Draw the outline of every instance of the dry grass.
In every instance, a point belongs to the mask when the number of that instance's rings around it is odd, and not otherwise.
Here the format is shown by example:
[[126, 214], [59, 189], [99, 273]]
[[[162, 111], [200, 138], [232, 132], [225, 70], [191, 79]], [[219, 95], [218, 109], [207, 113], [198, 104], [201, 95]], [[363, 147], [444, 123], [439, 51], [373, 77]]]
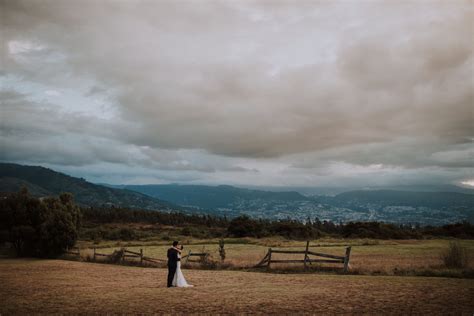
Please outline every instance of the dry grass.
[[449, 268], [467, 268], [469, 263], [469, 258], [468, 253], [466, 248], [462, 246], [457, 242], [451, 242], [449, 246], [445, 251], [445, 252], [441, 254], [441, 258], [445, 266]]
[[[325, 239], [311, 241], [311, 250], [326, 253], [343, 256], [347, 245], [352, 245], [352, 250], [350, 264], [352, 273], [367, 274], [379, 274], [390, 275], [397, 274], [401, 271], [417, 271], [431, 269], [440, 269], [444, 266], [440, 255], [448, 248], [450, 240], [389, 240], [385, 241], [375, 240], [355, 240]], [[304, 249], [305, 242], [271, 238], [273, 239], [252, 239], [234, 240], [225, 244], [226, 256], [226, 263], [235, 267], [252, 267], [262, 259], [270, 247], [281, 249]], [[185, 240], [185, 254], [190, 250], [195, 252], [208, 251], [215, 260], [219, 260], [217, 240]], [[126, 248], [137, 252], [142, 247], [146, 256], [162, 259], [166, 259], [166, 250], [170, 246], [166, 243], [156, 244], [145, 244], [139, 247], [136, 241]], [[470, 253], [474, 253], [474, 240], [460, 240], [460, 245]], [[274, 254], [274, 259], [303, 259], [303, 255], [296, 255]], [[111, 253], [119, 247], [111, 247], [98, 250], [102, 253]], [[467, 269], [474, 269], [474, 258], [468, 258]], [[288, 268], [279, 263], [273, 268]], [[91, 250], [83, 252], [90, 255]], [[301, 264], [295, 264], [292, 266], [301, 266]]]
[[473, 280], [417, 277], [386, 277], [301, 274], [285, 275], [230, 271], [184, 270], [185, 275], [194, 288], [181, 289], [164, 287], [167, 270], [55, 260], [0, 260], [1, 297], [0, 314], [59, 313], [63, 314], [76, 313], [232, 313], [328, 313], [335, 314], [348, 313], [393, 314], [472, 314], [474, 310], [473, 292], [474, 284]]

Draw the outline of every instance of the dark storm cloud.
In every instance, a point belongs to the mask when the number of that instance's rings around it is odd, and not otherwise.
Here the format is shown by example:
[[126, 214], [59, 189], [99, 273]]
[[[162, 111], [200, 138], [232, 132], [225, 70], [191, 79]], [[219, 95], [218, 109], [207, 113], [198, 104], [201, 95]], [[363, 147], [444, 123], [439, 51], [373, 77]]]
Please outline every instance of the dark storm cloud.
[[[2, 66], [6, 74], [54, 86], [80, 78], [94, 82], [84, 95], [89, 98], [106, 94], [113, 101], [117, 115], [113, 122], [83, 116], [61, 117], [50, 108], [41, 110], [12, 106], [3, 113], [9, 120], [2, 120], [4, 144], [17, 143], [19, 133], [40, 133], [47, 144], [49, 135], [66, 131], [79, 143], [79, 130], [96, 140], [82, 152], [57, 153], [66, 162], [86, 163], [93, 161], [140, 164], [152, 168], [213, 173], [219, 171], [253, 172], [254, 166], [242, 167], [226, 160], [239, 159], [259, 159], [303, 169], [320, 168], [330, 162], [339, 161], [360, 165], [380, 164], [408, 168], [472, 168], [472, 154], [474, 97], [472, 32], [474, 18], [472, 1], [350, 2], [307, 1], [298, 5], [289, 1], [228, 2], [224, 1], [187, 2], [183, 1], [16, 1], [2, 0]], [[172, 152], [183, 149], [199, 151], [199, 159], [192, 161]], [[28, 155], [20, 148], [11, 148], [10, 159]], [[100, 150], [106, 143], [115, 148], [112, 153]], [[31, 147], [37, 155], [42, 150]]]
[[28, 161], [32, 163], [45, 163], [70, 166], [84, 166], [96, 163], [112, 163], [133, 166], [142, 166], [154, 169], [177, 171], [188, 171], [209, 172], [224, 171], [241, 172], [252, 171], [242, 167], [226, 164], [209, 158], [190, 161], [189, 154], [180, 154], [172, 151], [155, 149], [148, 147], [139, 147], [121, 142], [115, 133], [124, 127], [120, 122], [110, 122], [86, 115], [75, 113], [62, 113], [58, 107], [53, 105], [30, 100], [28, 95], [11, 90], [5, 90], [0, 93], [2, 101], [2, 123], [0, 127], [0, 145], [1, 149], [0, 160], [5, 161]]

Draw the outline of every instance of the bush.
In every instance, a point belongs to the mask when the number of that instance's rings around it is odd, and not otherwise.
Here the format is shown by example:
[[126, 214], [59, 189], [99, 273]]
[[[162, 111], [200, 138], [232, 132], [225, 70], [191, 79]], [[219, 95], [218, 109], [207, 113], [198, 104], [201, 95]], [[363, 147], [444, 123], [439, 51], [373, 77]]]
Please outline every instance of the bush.
[[133, 229], [127, 228], [121, 228], [119, 231], [119, 235], [121, 240], [129, 241], [132, 240], [137, 239], [138, 237], [136, 233]]
[[448, 268], [467, 268], [468, 264], [468, 251], [457, 242], [451, 242], [447, 250], [442, 254], [442, 258], [444, 265]]

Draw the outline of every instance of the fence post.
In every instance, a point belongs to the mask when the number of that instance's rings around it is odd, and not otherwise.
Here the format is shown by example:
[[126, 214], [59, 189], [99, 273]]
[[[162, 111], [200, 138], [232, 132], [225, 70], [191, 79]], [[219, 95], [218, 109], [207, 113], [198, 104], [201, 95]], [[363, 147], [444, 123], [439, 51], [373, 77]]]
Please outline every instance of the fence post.
[[94, 247], [93, 250], [93, 260], [95, 263], [96, 259], [96, 247]]
[[269, 256], [268, 258], [267, 269], [271, 268], [270, 267], [272, 254], [272, 248], [269, 248], [268, 252]]
[[347, 273], [351, 250], [351, 246], [350, 246], [346, 248], [346, 254], [344, 260], [344, 273]]
[[224, 239], [220, 239], [219, 242], [219, 253], [221, 260], [221, 262], [224, 262], [226, 253], [225, 255], [224, 243]]
[[304, 258], [304, 268], [306, 271], [307, 267], [308, 251], [309, 245], [309, 239], [306, 244], [306, 246]]
[[140, 252], [140, 263], [142, 266], [143, 262], [143, 250], [141, 247]]
[[80, 258], [81, 257], [80, 253], [80, 249], [78, 246], [77, 250], [78, 248], [78, 257]]

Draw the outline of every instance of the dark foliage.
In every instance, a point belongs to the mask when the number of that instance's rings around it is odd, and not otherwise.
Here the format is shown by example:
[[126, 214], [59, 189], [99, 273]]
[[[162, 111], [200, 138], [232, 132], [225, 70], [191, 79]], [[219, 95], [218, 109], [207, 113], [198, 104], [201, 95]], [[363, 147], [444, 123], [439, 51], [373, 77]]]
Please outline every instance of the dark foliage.
[[410, 227], [398, 226], [392, 224], [388, 224], [376, 222], [371, 222], [355, 223], [351, 222], [342, 226], [342, 236], [346, 238], [367, 238], [390, 239], [413, 239], [422, 238], [421, 233], [417, 230]]
[[428, 226], [423, 228], [423, 234], [428, 235], [437, 236], [452, 237], [464, 239], [469, 239], [474, 238], [474, 225], [468, 222], [463, 222], [461, 223], [451, 224], [438, 227]]
[[[233, 237], [253, 237], [258, 238], [272, 236], [280, 236], [290, 239], [313, 239], [325, 236], [352, 238], [397, 239], [416, 239], [428, 237], [439, 237], [474, 238], [474, 226], [468, 222], [447, 225], [439, 227], [412, 225], [400, 225], [377, 222], [362, 222], [336, 223], [328, 221], [321, 221], [317, 218], [313, 220], [309, 219], [305, 223], [289, 219], [276, 221], [260, 219], [254, 219], [247, 216], [239, 216], [229, 221], [227, 218], [207, 215], [189, 214], [191, 215], [176, 212], [168, 213], [143, 210], [137, 210], [111, 207], [113, 208], [83, 208], [84, 220], [97, 223], [148, 223], [180, 227], [180, 233], [185, 236], [191, 236], [199, 238], [207, 238], [228, 236]], [[112, 236], [103, 239], [116, 239]]]
[[239, 237], [256, 237], [258, 238], [267, 235], [264, 229], [261, 220], [260, 222], [252, 219], [246, 216], [241, 216], [236, 218], [231, 221], [228, 227], [228, 231], [232, 236]]
[[30, 196], [27, 189], [22, 189], [20, 192], [12, 194], [0, 200], [0, 228], [3, 241], [11, 242], [16, 251], [18, 256], [29, 256], [50, 257], [58, 255], [64, 252], [68, 247], [72, 247], [75, 243], [77, 238], [80, 225], [81, 215], [80, 210], [74, 203], [72, 195], [67, 193], [63, 193], [57, 198], [50, 197], [41, 200]]
[[158, 223], [162, 225], [178, 226], [199, 225], [209, 227], [227, 227], [228, 223], [227, 219], [220, 217], [216, 217], [208, 215], [192, 214], [187, 214], [179, 212], [164, 212], [112, 207], [89, 207], [85, 208], [82, 208], [83, 220], [100, 224], [101, 223], [147, 223], [154, 224]]
[[[175, 212], [163, 212], [112, 207], [86, 207], [79, 210], [74, 204], [71, 195], [64, 194], [57, 198], [46, 198], [41, 200], [31, 197], [25, 190], [0, 200], [0, 241], [11, 241], [19, 255], [51, 256], [59, 253], [69, 246], [73, 246], [79, 232], [80, 212], [85, 225], [80, 228], [81, 238], [92, 240], [134, 240], [144, 237], [156, 236], [163, 229], [171, 229], [179, 234], [198, 238], [253, 237], [281, 236], [290, 239], [306, 240], [327, 236], [349, 238], [404, 239], [437, 237], [474, 238], [474, 226], [467, 222], [438, 227], [411, 225], [399, 225], [377, 222], [362, 222], [336, 223], [308, 218], [305, 223], [289, 219], [276, 221], [258, 219], [242, 216], [229, 220], [225, 217]], [[138, 230], [124, 224], [147, 224], [148, 228]]]

